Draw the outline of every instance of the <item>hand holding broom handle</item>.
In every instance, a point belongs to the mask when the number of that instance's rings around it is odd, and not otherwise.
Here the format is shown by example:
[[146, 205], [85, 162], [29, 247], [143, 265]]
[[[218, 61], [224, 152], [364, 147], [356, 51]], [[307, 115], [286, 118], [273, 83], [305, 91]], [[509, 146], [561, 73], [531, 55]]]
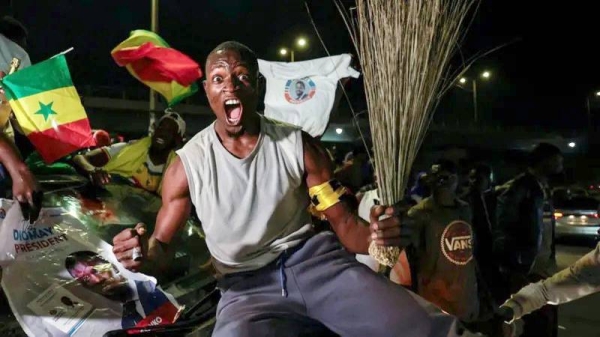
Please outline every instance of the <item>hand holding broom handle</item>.
[[[382, 246], [378, 245], [375, 241], [371, 241], [368, 251], [370, 256], [377, 260], [381, 264], [391, 268], [396, 264], [400, 255], [402, 248], [397, 246]], [[394, 214], [392, 215], [401, 219], [406, 219], [406, 214], [409, 208], [409, 206], [399, 202], [392, 206], [394, 209]], [[389, 218], [391, 216], [383, 214], [379, 219], [382, 220]], [[380, 205], [379, 200], [375, 199], [374, 202], [375, 205]], [[405, 225], [402, 222], [401, 226]]]

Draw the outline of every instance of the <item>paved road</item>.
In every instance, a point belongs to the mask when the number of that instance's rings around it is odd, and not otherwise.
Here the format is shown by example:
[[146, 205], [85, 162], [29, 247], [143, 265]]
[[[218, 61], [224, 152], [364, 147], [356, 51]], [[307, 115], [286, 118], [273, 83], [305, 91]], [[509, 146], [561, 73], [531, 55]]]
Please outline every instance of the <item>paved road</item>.
[[[598, 293], [559, 307], [559, 337], [600, 337], [600, 293]], [[564, 268], [572, 264], [579, 258], [593, 249], [590, 245], [573, 245], [571, 243], [568, 245], [559, 245], [557, 248], [557, 262], [560, 269]]]

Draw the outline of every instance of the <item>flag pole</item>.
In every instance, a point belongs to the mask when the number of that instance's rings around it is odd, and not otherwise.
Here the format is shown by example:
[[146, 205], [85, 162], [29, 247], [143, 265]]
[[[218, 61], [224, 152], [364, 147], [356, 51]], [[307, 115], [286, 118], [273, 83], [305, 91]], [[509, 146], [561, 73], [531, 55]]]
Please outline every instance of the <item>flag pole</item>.
[[[156, 120], [156, 94], [154, 90], [150, 88], [149, 105], [149, 128], [148, 130], [150, 135], [154, 130], [154, 124]], [[159, 1], [157, 0], [151, 0], [151, 31], [158, 34], [158, 23]]]
[[52, 58], [67, 54], [68, 53], [74, 50], [74, 47], [70, 47], [70, 48], [55, 55], [50, 58]]

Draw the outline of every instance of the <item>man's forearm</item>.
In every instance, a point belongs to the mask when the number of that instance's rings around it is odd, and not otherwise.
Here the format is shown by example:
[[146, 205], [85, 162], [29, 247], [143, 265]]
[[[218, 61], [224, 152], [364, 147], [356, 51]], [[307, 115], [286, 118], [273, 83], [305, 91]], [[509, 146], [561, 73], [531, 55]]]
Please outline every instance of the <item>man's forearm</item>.
[[171, 262], [173, 258], [173, 253], [168, 244], [160, 241], [153, 236], [152, 235], [148, 241], [147, 260], [152, 263], [145, 264], [146, 270], [142, 271], [156, 276], [160, 276], [163, 272], [167, 271]]
[[599, 291], [600, 289], [600, 245], [598, 245], [595, 250], [582, 257], [571, 266], [543, 281], [544, 286], [548, 289], [548, 302], [554, 304], [559, 304], [571, 301]]
[[78, 155], [73, 158], [73, 162], [79, 167], [87, 172], [95, 170], [98, 164], [98, 167], [106, 165], [110, 159], [108, 155], [102, 148], [98, 148], [88, 152], [82, 155]]
[[168, 270], [174, 258], [174, 249], [172, 249], [171, 244], [176, 234], [179, 230], [186, 222], [187, 216], [183, 217], [180, 216], [176, 217], [165, 215], [169, 212], [161, 209], [157, 217], [155, 229], [148, 241], [148, 249], [147, 260], [151, 262], [146, 265], [148, 269], [144, 271], [158, 277]]
[[84, 155], [76, 155], [73, 159], [73, 163], [86, 172], [90, 172], [95, 170], [95, 166], [94, 166], [90, 163], [89, 162]]
[[19, 176], [23, 170], [27, 170], [27, 166], [23, 162], [19, 155], [17, 149], [13, 145], [11, 141], [2, 133], [0, 133], [0, 162], [7, 170], [11, 177], [11, 178], [15, 179], [15, 177]]
[[513, 318], [519, 318], [536, 310], [548, 304], [557, 305], [569, 302], [600, 291], [600, 244], [596, 249], [583, 257], [570, 267], [565, 269], [545, 280], [529, 284], [521, 289], [502, 305], [512, 309], [515, 317]]
[[369, 228], [369, 224], [365, 222], [355, 214], [349, 214], [343, 223], [338, 225], [334, 225], [334, 229], [344, 247], [352, 253], [359, 254], [368, 254], [369, 240], [371, 233]]

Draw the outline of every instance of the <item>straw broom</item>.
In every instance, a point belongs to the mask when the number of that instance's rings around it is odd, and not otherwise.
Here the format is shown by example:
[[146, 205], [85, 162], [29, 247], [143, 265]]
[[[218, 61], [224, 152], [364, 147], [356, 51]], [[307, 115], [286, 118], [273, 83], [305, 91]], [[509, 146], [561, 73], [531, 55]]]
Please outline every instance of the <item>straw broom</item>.
[[[356, 0], [358, 20], [357, 26], [351, 25], [340, 0], [334, 0], [343, 15], [358, 53], [363, 72], [374, 151], [374, 159], [379, 185], [379, 195], [383, 204], [392, 205], [402, 201], [411, 169], [441, 95], [452, 85], [456, 77], [448, 77], [450, 61], [464, 35], [463, 25], [473, 5], [478, 0]], [[392, 267], [397, 261], [401, 250], [396, 247], [381, 247], [372, 242], [368, 253], [382, 264]]]

